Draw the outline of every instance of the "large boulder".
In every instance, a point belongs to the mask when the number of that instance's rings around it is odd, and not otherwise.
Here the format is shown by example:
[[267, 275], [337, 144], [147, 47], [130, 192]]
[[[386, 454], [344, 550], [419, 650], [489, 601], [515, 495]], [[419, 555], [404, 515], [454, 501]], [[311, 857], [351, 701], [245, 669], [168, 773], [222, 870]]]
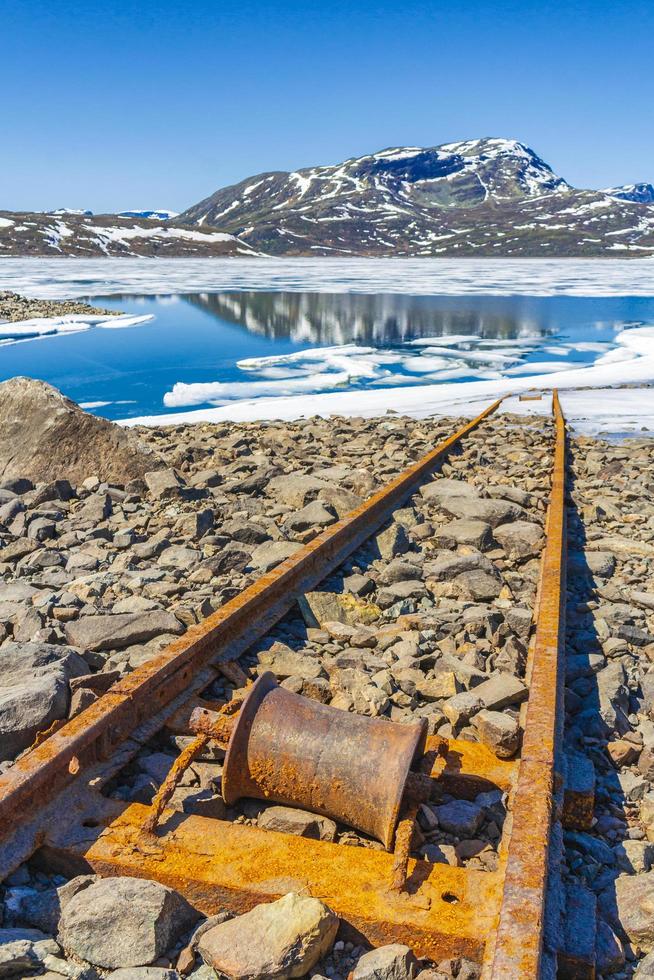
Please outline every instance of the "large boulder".
[[112, 969], [143, 966], [151, 964], [173, 946], [199, 917], [195, 911], [179, 894], [157, 882], [134, 878], [111, 878], [100, 880], [76, 894], [64, 907], [59, 923], [59, 941], [66, 950], [96, 966]]
[[85, 412], [55, 388], [44, 382], [24, 377], [16, 377], [0, 384], [0, 480], [24, 476], [35, 482], [46, 482], [57, 479], [66, 479], [77, 485], [93, 474], [104, 481], [123, 485], [132, 479], [141, 477], [159, 465], [158, 457], [138, 441], [133, 432]]
[[66, 647], [52, 644], [7, 642], [0, 649], [0, 760], [10, 759], [31, 745], [37, 733], [48, 729], [54, 721], [66, 717], [70, 703], [69, 680], [88, 673], [88, 665], [78, 653]]
[[203, 960], [219, 974], [235, 980], [272, 980], [305, 976], [323, 954], [332, 948], [340, 920], [331, 910], [317, 899], [290, 893], [277, 901], [257, 906], [249, 912], [209, 929], [200, 938], [198, 948]]

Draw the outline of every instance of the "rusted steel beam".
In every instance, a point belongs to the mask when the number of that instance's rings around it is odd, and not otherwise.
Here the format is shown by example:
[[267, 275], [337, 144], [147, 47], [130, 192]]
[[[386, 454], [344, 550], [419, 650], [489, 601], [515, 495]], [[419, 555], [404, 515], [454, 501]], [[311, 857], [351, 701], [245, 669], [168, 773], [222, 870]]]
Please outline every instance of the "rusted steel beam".
[[285, 615], [301, 594], [312, 589], [386, 522], [398, 506], [405, 501], [432, 472], [443, 456], [499, 407], [500, 398], [358, 508], [326, 530], [268, 574], [261, 577], [246, 590], [121, 681], [0, 776], [0, 839], [13, 831], [17, 820], [23, 819], [30, 810], [39, 807], [99, 759], [108, 756], [132, 731], [191, 685], [195, 673], [212, 662], [234, 660]]
[[556, 784], [556, 754], [561, 738], [564, 673], [562, 659], [565, 613], [565, 558], [566, 554], [565, 481], [566, 430], [557, 392], [553, 391], [556, 438], [546, 542], [542, 558], [535, 640], [527, 668], [530, 690], [518, 777], [512, 800], [512, 824], [497, 928], [486, 951], [482, 980], [529, 980], [541, 976], [550, 839]]
[[344, 921], [351, 931], [362, 934], [373, 945], [397, 942], [409, 944], [419, 956], [435, 958], [463, 956], [479, 959], [493, 922], [492, 910], [496, 908], [501, 884], [497, 874], [409, 860], [406, 887], [400, 894], [391, 890], [394, 855], [366, 848], [354, 848], [248, 827], [239, 824], [170, 812], [155, 837], [143, 834], [142, 827], [149, 810], [144, 805], [132, 804], [104, 831], [80, 828], [73, 834], [54, 834], [46, 852], [49, 866], [69, 871], [89, 870], [104, 876], [125, 875], [153, 879], [176, 889], [207, 916], [227, 907], [237, 914], [291, 891], [309, 894], [326, 902]]

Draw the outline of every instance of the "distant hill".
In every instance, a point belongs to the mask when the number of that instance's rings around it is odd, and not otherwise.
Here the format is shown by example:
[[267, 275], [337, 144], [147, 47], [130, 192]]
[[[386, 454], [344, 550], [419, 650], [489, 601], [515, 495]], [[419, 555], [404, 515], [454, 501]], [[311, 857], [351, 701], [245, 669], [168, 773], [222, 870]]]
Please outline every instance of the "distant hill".
[[138, 219], [109, 215], [93, 215], [89, 212], [72, 212], [68, 210], [51, 213], [0, 211], [0, 256], [52, 256], [63, 255], [86, 256], [184, 256], [189, 257], [250, 255], [255, 253], [254, 248], [230, 233], [208, 227], [203, 229], [175, 220], [157, 221], [145, 216]]
[[428, 148], [399, 147], [348, 160], [333, 166], [319, 166], [291, 172], [262, 173], [220, 190], [176, 216], [166, 211], [123, 212], [121, 216], [64, 213], [49, 215], [0, 212], [0, 254], [225, 255], [261, 254], [283, 256], [644, 256], [654, 254], [654, 184], [631, 184], [599, 191], [574, 188], [528, 146], [512, 139], [482, 138]]

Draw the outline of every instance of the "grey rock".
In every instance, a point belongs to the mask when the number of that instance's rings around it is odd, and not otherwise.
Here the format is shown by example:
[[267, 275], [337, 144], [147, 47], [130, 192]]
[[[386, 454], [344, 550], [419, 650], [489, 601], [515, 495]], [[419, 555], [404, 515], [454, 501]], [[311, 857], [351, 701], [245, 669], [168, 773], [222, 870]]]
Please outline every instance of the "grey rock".
[[649, 953], [639, 962], [636, 970], [633, 976], [635, 980], [650, 980], [650, 978], [654, 978], [654, 953]]
[[144, 473], [144, 478], [149, 491], [152, 496], [158, 499], [165, 499], [179, 495], [179, 491], [184, 485], [182, 478], [176, 470], [172, 469], [160, 469]]
[[315, 500], [289, 516], [284, 523], [284, 527], [293, 531], [304, 531], [314, 527], [322, 528], [334, 523], [337, 519], [333, 510], [329, 509], [320, 500]]
[[66, 904], [80, 891], [89, 886], [99, 879], [94, 875], [82, 875], [74, 878], [57, 888], [51, 888], [28, 894], [20, 899], [17, 912], [18, 918], [33, 927], [53, 935], [57, 934], [59, 921], [61, 913]]
[[13, 758], [16, 754], [29, 746], [38, 732], [47, 730], [53, 722], [66, 717], [70, 701], [69, 686], [68, 682], [70, 678], [88, 673], [88, 666], [78, 653], [66, 647], [50, 644], [6, 642], [0, 649], [0, 761]]
[[329, 908], [316, 899], [291, 893], [274, 902], [258, 906], [246, 913], [214, 927], [203, 934], [198, 943], [198, 949], [204, 961], [218, 973], [234, 980], [270, 980], [305, 976], [320, 958], [330, 950], [335, 940], [339, 920]]
[[434, 537], [434, 541], [438, 546], [446, 548], [454, 548], [460, 545], [470, 545], [481, 551], [488, 549], [492, 543], [492, 536], [491, 527], [488, 523], [477, 520], [455, 520], [438, 528]]
[[615, 899], [620, 927], [633, 946], [646, 953], [654, 952], [654, 870], [634, 876], [622, 875], [617, 878], [615, 884]]
[[542, 527], [538, 524], [525, 521], [515, 521], [494, 529], [494, 537], [509, 557], [514, 558], [528, 558], [539, 555], [544, 543], [544, 535]]
[[41, 968], [48, 957], [55, 955], [59, 952], [59, 948], [52, 938], [47, 936], [39, 930], [31, 929], [10, 928], [6, 929], [0, 928], [0, 977], [14, 977], [20, 979], [31, 975], [37, 970], [42, 973]]
[[492, 575], [480, 569], [472, 569], [458, 575], [453, 581], [461, 596], [471, 599], [476, 602], [491, 601], [499, 597], [503, 587], [503, 583], [496, 575]]
[[0, 476], [5, 482], [11, 478], [28, 479], [35, 482], [67, 479], [76, 486], [93, 472], [102, 480], [122, 484], [154, 467], [159, 458], [141, 443], [135, 433], [84, 411], [54, 388], [44, 382], [24, 377], [15, 377], [0, 384]]
[[509, 715], [496, 711], [491, 711], [484, 709], [473, 717], [472, 724], [477, 731], [481, 742], [491, 748], [499, 758], [511, 758], [518, 750], [520, 738], [520, 731], [518, 721]]
[[447, 832], [464, 839], [473, 838], [481, 825], [483, 818], [483, 809], [475, 803], [465, 800], [455, 800], [434, 808], [441, 828]]
[[59, 939], [64, 948], [94, 965], [113, 969], [149, 965], [170, 948], [198, 917], [197, 913], [174, 891], [156, 882], [133, 878], [112, 878], [99, 880], [73, 897], [66, 905], [60, 918]]
[[285, 806], [269, 806], [259, 816], [257, 822], [259, 827], [271, 831], [275, 831], [318, 840], [335, 841], [337, 828], [333, 820], [313, 813]]
[[411, 543], [406, 531], [402, 525], [393, 521], [387, 528], [375, 536], [374, 543], [380, 556], [385, 559], [390, 559], [405, 553], [410, 549]]
[[116, 970], [111, 973], [111, 980], [178, 980], [179, 974], [174, 970], [157, 967], [143, 967], [137, 968], [131, 967], [129, 968]]
[[399, 944], [391, 944], [374, 949], [360, 957], [358, 962], [351, 975], [352, 980], [413, 980], [417, 971], [417, 961], [411, 949], [407, 946]]
[[143, 643], [161, 634], [179, 635], [184, 632], [184, 627], [173, 614], [160, 610], [149, 612], [85, 616], [66, 624], [64, 630], [68, 642], [79, 649], [94, 651], [124, 648], [136, 643]]
[[474, 694], [482, 703], [485, 708], [492, 710], [498, 710], [507, 706], [522, 703], [528, 696], [528, 688], [521, 680], [507, 673], [501, 673], [493, 676], [474, 688]]
[[325, 481], [315, 477], [298, 474], [291, 474], [275, 477], [268, 482], [267, 490], [268, 494], [281, 503], [286, 504], [294, 508], [301, 508], [311, 501], [316, 499], [320, 492], [329, 489], [329, 484]]
[[325, 673], [319, 658], [308, 656], [296, 651], [282, 643], [276, 641], [269, 649], [262, 651], [258, 654], [258, 660], [262, 670], [271, 671], [278, 679], [282, 679], [295, 676], [304, 679], [323, 677]]
[[303, 546], [297, 542], [283, 541], [271, 541], [262, 544], [253, 551], [250, 560], [250, 567], [261, 573], [266, 573], [297, 552]]

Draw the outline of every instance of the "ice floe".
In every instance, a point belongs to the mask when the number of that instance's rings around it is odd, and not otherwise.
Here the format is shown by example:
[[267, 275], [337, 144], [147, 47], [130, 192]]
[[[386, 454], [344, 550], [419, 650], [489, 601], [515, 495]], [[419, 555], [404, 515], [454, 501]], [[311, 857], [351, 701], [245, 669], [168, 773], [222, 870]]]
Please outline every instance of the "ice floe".
[[59, 317], [41, 317], [16, 322], [0, 321], [0, 346], [72, 333], [88, 330], [92, 328], [111, 329], [121, 329], [140, 325], [155, 318], [152, 314], [134, 316], [129, 314], [115, 316], [78, 314]]
[[[264, 391], [241, 388], [237, 392], [213, 391], [213, 397], [225, 403], [215, 407], [124, 420], [124, 424], [175, 424], [200, 421], [244, 421], [274, 419], [288, 420], [311, 416], [349, 415], [369, 417], [383, 414], [389, 410], [417, 417], [444, 414], [476, 414], [480, 406], [499, 396], [514, 395], [536, 388], [546, 390], [553, 389], [604, 388], [619, 385], [645, 385], [654, 381], [654, 326], [623, 330], [616, 338], [617, 345], [631, 355], [629, 360], [606, 360], [604, 356], [591, 366], [574, 366], [567, 362], [551, 362], [557, 369], [535, 374], [538, 362], [531, 365], [531, 372], [522, 376], [499, 375], [488, 380], [470, 380], [445, 384], [357, 389], [350, 388], [344, 392], [325, 391], [301, 393], [298, 383], [315, 383], [315, 377], [287, 379], [290, 392], [272, 397], [257, 397]], [[177, 386], [176, 406], [200, 403], [195, 398], [191, 401], [194, 385], [181, 389]]]
[[0, 266], [0, 290], [11, 289], [36, 298], [77, 298], [91, 295], [166, 294], [231, 290], [279, 290], [309, 292], [397, 293], [418, 295], [651, 296], [653, 291], [654, 258], [617, 259], [519, 259], [383, 258], [367, 259], [311, 258], [307, 259], [237, 258], [214, 259], [114, 258], [86, 259], [64, 257], [51, 259], [4, 258]]

